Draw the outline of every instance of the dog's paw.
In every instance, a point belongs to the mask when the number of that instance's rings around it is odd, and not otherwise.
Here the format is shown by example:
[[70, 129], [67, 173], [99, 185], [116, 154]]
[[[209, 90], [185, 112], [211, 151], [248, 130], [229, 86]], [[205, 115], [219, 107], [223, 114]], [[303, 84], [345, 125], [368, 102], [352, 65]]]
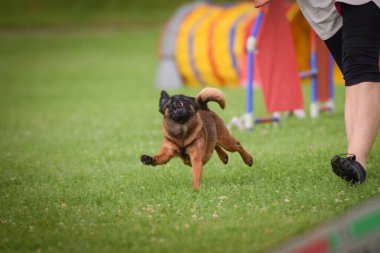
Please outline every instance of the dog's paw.
[[222, 159], [222, 161], [224, 164], [228, 164], [228, 161], [229, 159], [227, 155]]
[[244, 158], [244, 160], [245, 164], [246, 164], [251, 167], [253, 163], [253, 159], [252, 156], [249, 155], [248, 157]]
[[253, 164], [253, 160], [252, 156], [249, 156], [248, 159], [245, 160], [245, 162], [248, 166], [252, 166]]
[[146, 165], [153, 165], [154, 163], [154, 159], [150, 156], [146, 155], [142, 155], [141, 158], [141, 162]]

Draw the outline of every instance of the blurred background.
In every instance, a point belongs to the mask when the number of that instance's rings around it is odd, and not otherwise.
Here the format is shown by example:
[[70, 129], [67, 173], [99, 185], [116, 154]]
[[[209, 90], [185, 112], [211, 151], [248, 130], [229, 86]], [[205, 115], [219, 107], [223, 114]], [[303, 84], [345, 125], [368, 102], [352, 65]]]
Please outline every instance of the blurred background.
[[2, 28], [27, 28], [38, 27], [42, 28], [85, 27], [91, 27], [130, 28], [134, 26], [158, 26], [162, 25], [175, 8], [187, 1], [181, 0], [177, 1], [161, 0], [147, 1], [115, 0], [93, 0], [74, 1], [54, 0], [50, 1], [44, 0], [17, 0], [13, 1], [1, 1], [0, 6], [0, 11], [1, 15], [0, 20]]
[[[379, 141], [376, 142], [368, 163], [371, 173], [363, 187], [351, 187], [331, 173], [329, 162], [332, 154], [343, 153], [346, 147], [343, 119], [344, 85], [335, 85], [334, 95], [335, 107], [333, 113], [322, 113], [316, 120], [285, 117], [281, 124], [260, 124], [251, 132], [232, 131], [234, 135], [254, 157], [255, 165], [247, 169], [237, 154], [231, 154], [228, 166], [223, 166], [215, 155], [205, 167], [201, 193], [190, 192], [191, 170], [176, 159], [156, 170], [141, 164], [140, 155], [157, 153], [162, 140], [161, 124], [162, 116], [158, 111], [159, 90], [156, 86], [156, 76], [161, 57], [160, 42], [168, 20], [189, 0], [154, 0], [0, 0], [0, 251], [11, 252], [259, 252], [265, 252], [284, 242], [344, 213], [364, 200], [379, 195], [380, 174]], [[220, 86], [228, 99], [226, 111], [210, 105], [227, 124], [234, 116], [244, 114], [246, 106], [246, 90], [235, 83], [233, 88]], [[295, 29], [292, 33], [302, 39], [296, 43], [298, 72], [309, 68], [310, 47], [309, 32], [297, 19], [292, 19]], [[296, 88], [302, 91], [304, 109], [308, 115], [311, 97], [310, 80], [305, 78]], [[264, 115], [268, 112], [260, 89], [254, 93], [255, 115]], [[195, 82], [193, 86], [182, 86], [168, 92], [196, 95], [202, 86]], [[229, 64], [229, 68], [221, 68], [220, 74], [232, 73], [237, 77], [226, 57], [219, 57]], [[190, 72], [184, 72], [190, 80], [197, 81]], [[234, 24], [233, 19], [221, 19], [225, 23]], [[199, 68], [205, 62], [195, 57]], [[221, 39], [215, 42], [221, 45], [228, 41]], [[221, 54], [228, 55], [228, 50], [222, 49]], [[238, 51], [244, 53], [244, 44]], [[283, 1], [289, 6], [293, 2]]]

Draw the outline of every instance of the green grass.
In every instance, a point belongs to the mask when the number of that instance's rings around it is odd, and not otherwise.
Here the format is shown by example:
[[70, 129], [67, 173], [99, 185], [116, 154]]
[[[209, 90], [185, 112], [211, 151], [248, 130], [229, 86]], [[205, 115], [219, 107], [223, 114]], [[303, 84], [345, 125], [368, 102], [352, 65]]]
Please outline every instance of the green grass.
[[159, 26], [173, 13], [174, 9], [185, 2], [185, 0], [172, 1], [168, 0], [135, 1], [129, 0], [83, 0], [79, 1], [71, 0], [14, 0], [10, 1], [0, 1], [0, 28], [7, 29], [22, 28], [27, 29], [34, 28], [65, 28], [72, 27], [81, 28], [116, 27]]
[[[158, 28], [120, 30], [76, 32], [0, 32], [0, 252], [263, 252], [338, 216], [367, 199], [378, 195], [380, 190], [380, 140], [375, 143], [368, 164], [368, 180], [364, 185], [351, 187], [331, 173], [329, 162], [331, 156], [345, 151], [343, 116], [344, 90], [342, 86], [336, 87], [336, 111], [330, 116], [323, 114], [317, 120], [285, 118], [281, 126], [257, 125], [252, 133], [232, 132], [254, 156], [254, 167], [246, 167], [237, 154], [231, 154], [229, 164], [225, 166], [214, 156], [204, 169], [201, 192], [191, 192], [191, 169], [175, 159], [165, 166], [154, 168], [143, 166], [138, 159], [142, 153], [152, 154], [159, 150], [161, 141], [161, 116], [158, 112], [159, 90], [154, 88], [156, 44], [159, 33]], [[235, 115], [241, 115], [244, 110], [245, 93], [243, 89], [223, 89], [227, 96], [227, 109], [223, 111], [214, 106], [215, 111], [227, 122]], [[264, 115], [261, 98], [257, 92], [256, 103], [257, 114]], [[198, 90], [184, 88], [169, 93], [197, 94]], [[304, 86], [305, 104], [308, 108], [309, 86]]]

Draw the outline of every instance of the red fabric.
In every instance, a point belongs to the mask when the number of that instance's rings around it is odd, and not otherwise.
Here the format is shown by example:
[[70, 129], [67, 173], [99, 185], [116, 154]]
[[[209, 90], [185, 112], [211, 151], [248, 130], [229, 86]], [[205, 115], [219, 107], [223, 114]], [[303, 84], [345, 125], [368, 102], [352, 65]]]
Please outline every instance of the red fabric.
[[317, 71], [318, 69], [317, 78], [317, 89], [318, 101], [321, 102], [327, 102], [329, 99], [329, 88], [330, 74], [329, 76], [330, 68], [330, 54], [325, 44], [320, 38], [316, 36], [316, 41], [317, 63]]
[[339, 14], [342, 15], [341, 8], [341, 3], [337, 2], [339, 3], [335, 2], [335, 6]]
[[274, 0], [268, 5], [268, 10], [264, 15], [264, 19], [258, 35], [258, 52], [255, 56], [255, 67], [260, 73], [260, 77], [262, 84], [265, 104], [268, 112], [287, 111], [297, 109], [303, 109], [303, 100], [301, 88], [301, 83], [296, 64], [296, 56], [291, 33], [290, 25], [286, 16], [286, 4], [281, 0]]

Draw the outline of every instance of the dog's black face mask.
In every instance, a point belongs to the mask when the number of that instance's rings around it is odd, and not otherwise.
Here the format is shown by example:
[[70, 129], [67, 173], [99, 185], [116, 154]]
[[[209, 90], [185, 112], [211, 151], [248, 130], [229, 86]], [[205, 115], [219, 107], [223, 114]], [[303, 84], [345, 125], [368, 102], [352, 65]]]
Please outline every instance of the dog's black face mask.
[[177, 123], [184, 123], [197, 111], [198, 107], [196, 103], [194, 98], [182, 95], [177, 95], [170, 97], [166, 91], [162, 91], [159, 104], [159, 110], [163, 115], [168, 108], [168, 114], [170, 119], [171, 119]]

